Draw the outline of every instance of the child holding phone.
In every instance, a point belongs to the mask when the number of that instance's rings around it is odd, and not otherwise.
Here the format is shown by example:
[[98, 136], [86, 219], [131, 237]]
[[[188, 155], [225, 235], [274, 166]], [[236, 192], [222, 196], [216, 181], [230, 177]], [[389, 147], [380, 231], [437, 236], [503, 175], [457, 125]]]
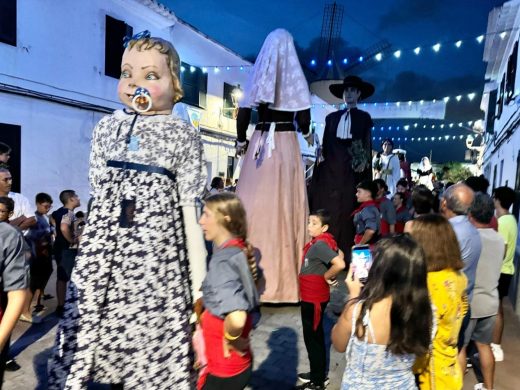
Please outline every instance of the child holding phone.
[[350, 294], [350, 299], [332, 331], [332, 343], [337, 351], [346, 353], [346, 365], [341, 389], [393, 389], [406, 390], [417, 389], [412, 367], [416, 358], [428, 352], [430, 342], [432, 315], [427, 286], [427, 271], [424, 253], [418, 244], [407, 235], [399, 235], [394, 237], [381, 240], [375, 247], [374, 261], [364, 288], [355, 274], [353, 279], [350, 269], [346, 281]]
[[330, 215], [326, 210], [321, 209], [309, 215], [308, 232], [312, 239], [304, 246], [302, 264], [299, 277], [301, 302], [301, 313], [304, 339], [310, 364], [310, 373], [299, 374], [298, 378], [303, 383], [297, 389], [324, 389], [326, 378], [326, 352], [323, 325], [323, 315], [330, 298], [330, 285], [337, 285], [335, 277], [345, 266], [342, 252], [338, 248], [334, 237], [327, 231], [329, 227]]

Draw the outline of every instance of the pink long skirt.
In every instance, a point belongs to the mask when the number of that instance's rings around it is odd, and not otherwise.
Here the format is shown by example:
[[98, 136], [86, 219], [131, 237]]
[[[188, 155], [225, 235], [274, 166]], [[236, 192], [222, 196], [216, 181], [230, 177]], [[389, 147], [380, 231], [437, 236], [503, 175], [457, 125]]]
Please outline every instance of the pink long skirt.
[[280, 303], [294, 303], [299, 301], [298, 275], [301, 263], [302, 250], [307, 238], [308, 205], [301, 154], [296, 132], [275, 132], [275, 147], [270, 158], [267, 157], [267, 147], [264, 147], [263, 156], [254, 160], [255, 146], [260, 136], [264, 142], [268, 132], [255, 131], [243, 161], [236, 193], [241, 199], [247, 212], [249, 240], [261, 253], [260, 266], [264, 273], [266, 284], [261, 297], [261, 302]]

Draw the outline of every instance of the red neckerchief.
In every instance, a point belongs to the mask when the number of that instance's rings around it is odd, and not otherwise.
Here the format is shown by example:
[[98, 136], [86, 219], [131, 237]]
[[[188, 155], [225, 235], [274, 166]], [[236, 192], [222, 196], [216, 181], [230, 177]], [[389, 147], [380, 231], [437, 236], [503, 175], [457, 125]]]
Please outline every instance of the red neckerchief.
[[396, 214], [401, 212], [407, 208], [403, 205], [398, 209], [396, 210]]
[[244, 240], [240, 238], [236, 238], [236, 237], [228, 240], [218, 248], [222, 249], [230, 247], [237, 247], [243, 250], [246, 249], [246, 244]]
[[371, 206], [373, 206], [378, 207], [378, 203], [376, 201], [372, 200], [368, 201], [366, 201], [362, 203], [361, 204], [351, 215], [352, 216], [360, 212], [365, 208]]
[[325, 232], [315, 237], [305, 245], [303, 249], [302, 264], [303, 264], [306, 255], [311, 246], [315, 244], [318, 241], [324, 241], [333, 251], [337, 251], [338, 247], [333, 235], [327, 232]]

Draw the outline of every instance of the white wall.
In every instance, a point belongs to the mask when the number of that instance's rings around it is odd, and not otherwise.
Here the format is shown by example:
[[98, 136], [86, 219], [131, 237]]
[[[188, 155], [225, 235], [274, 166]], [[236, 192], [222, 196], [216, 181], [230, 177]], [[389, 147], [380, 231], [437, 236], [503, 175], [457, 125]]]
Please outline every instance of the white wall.
[[[514, 189], [516, 184], [517, 158], [520, 148], [520, 130], [516, 124], [516, 128], [512, 126], [520, 117], [520, 58], [517, 58], [517, 64], [515, 86], [515, 94], [516, 98], [503, 107], [500, 118], [494, 120], [494, 135], [486, 134], [486, 147], [483, 160], [483, 172], [490, 182], [492, 187], [497, 187], [507, 185]], [[499, 89], [504, 74], [506, 73], [508, 61], [515, 44], [519, 37], [518, 25], [520, 27], [520, 12], [515, 15], [514, 27], [507, 35], [507, 47], [501, 58], [491, 58], [492, 61], [500, 61], [500, 67], [495, 80], [488, 80], [488, 85], [494, 82]], [[519, 272], [517, 268], [513, 284], [516, 289], [516, 300], [515, 305], [516, 313], [520, 316], [520, 290], [518, 282]], [[506, 130], [512, 131], [512, 134], [495, 149], [494, 142], [502, 140]], [[518, 259], [520, 255], [520, 242], [517, 238], [515, 261], [518, 267]], [[488, 33], [493, 33], [501, 28], [491, 24], [488, 27]], [[490, 97], [484, 96], [482, 101], [485, 102]], [[496, 23], [501, 23], [499, 18]], [[501, 96], [497, 96], [497, 101], [500, 97]]]
[[[182, 60], [195, 66], [216, 65], [251, 65], [233, 53], [169, 14], [162, 15], [153, 11], [144, 0], [55, 0], [51, 1], [33, 0], [18, 1], [17, 47], [0, 43], [0, 82], [44, 93], [116, 109], [123, 108], [117, 97], [117, 79], [105, 76], [104, 72], [105, 40], [105, 15], [124, 21], [133, 27], [135, 33], [148, 29], [152, 34], [172, 41]], [[71, 188], [76, 189], [86, 204], [88, 194], [87, 171], [91, 132], [96, 122], [104, 115], [44, 101], [0, 92], [0, 122], [21, 125], [22, 138], [21, 175], [22, 192], [32, 200], [36, 193], [42, 191], [50, 193], [58, 204], [57, 196], [62, 189]], [[221, 115], [223, 106], [223, 82], [245, 85], [248, 76], [247, 69], [232, 68], [215, 73], [210, 69], [208, 76], [207, 110], [203, 110], [201, 126], [234, 135], [235, 131], [235, 122]], [[214, 172], [226, 170], [227, 156], [235, 153], [228, 147], [214, 147], [215, 140], [204, 138], [209, 141], [205, 148], [207, 156], [212, 158], [211, 165]], [[226, 146], [230, 142], [218, 141]]]
[[83, 202], [81, 209], [85, 210], [88, 199], [89, 187], [87, 178], [91, 131], [94, 125], [104, 115], [62, 105], [24, 97], [0, 93], [0, 107], [4, 107], [0, 112], [0, 117], [2, 122], [21, 126], [21, 193], [28, 197], [32, 205], [35, 195], [39, 192], [48, 192], [54, 199], [55, 207], [60, 205], [58, 194], [65, 189], [71, 189], [76, 190]]

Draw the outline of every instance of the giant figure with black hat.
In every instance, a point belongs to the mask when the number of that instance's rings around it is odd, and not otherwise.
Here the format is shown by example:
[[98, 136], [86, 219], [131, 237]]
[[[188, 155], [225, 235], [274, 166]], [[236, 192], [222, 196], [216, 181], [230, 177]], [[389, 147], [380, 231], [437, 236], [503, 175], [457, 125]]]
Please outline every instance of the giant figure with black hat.
[[329, 86], [331, 93], [337, 97], [344, 99], [347, 108], [329, 114], [326, 118], [322, 146], [322, 158], [317, 159], [309, 189], [310, 210], [327, 209], [332, 216], [329, 230], [336, 239], [339, 247], [346, 255], [346, 260], [349, 259], [350, 248], [354, 241], [354, 228], [351, 215], [355, 208], [356, 202], [356, 184], [365, 179], [372, 180], [371, 161], [371, 129], [373, 125], [372, 119], [368, 113], [357, 108], [357, 102], [374, 94], [374, 87], [357, 76], [347, 76], [341, 84], [333, 84]]

